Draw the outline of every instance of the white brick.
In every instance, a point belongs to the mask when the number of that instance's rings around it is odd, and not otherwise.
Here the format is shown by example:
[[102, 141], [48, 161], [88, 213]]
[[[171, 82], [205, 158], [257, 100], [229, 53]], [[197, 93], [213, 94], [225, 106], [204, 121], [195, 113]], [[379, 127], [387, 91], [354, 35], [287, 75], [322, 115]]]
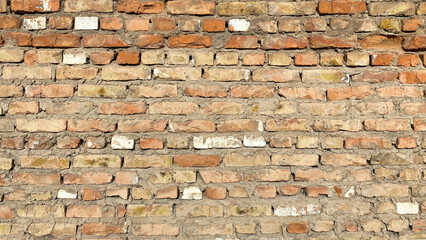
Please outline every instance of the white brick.
[[312, 215], [316, 215], [321, 213], [319, 205], [309, 204], [305, 206], [289, 206], [283, 207], [279, 206], [275, 209], [274, 214], [274, 215], [279, 216], [301, 216]]
[[202, 194], [201, 190], [197, 187], [193, 186], [185, 188], [184, 187], [182, 199], [192, 200], [193, 199], [197, 200], [202, 199]]
[[266, 142], [264, 138], [261, 136], [252, 136], [254, 135], [246, 136], [245, 134], [243, 141], [244, 146], [249, 147], [264, 147], [266, 146]]
[[228, 26], [230, 26], [233, 32], [234, 31], [248, 31], [248, 30], [250, 26], [250, 22], [244, 19], [232, 19], [228, 21]]
[[33, 30], [46, 29], [46, 17], [29, 17], [23, 19], [23, 27], [28, 30]]
[[217, 137], [197, 137], [197, 136], [193, 138], [193, 140], [194, 148], [199, 149], [220, 148], [237, 148], [242, 147], [241, 141], [240, 140], [236, 138], [231, 136]]
[[58, 195], [57, 198], [60, 199], [76, 199], [77, 197], [77, 193], [68, 192], [65, 190], [61, 189], [58, 191]]
[[63, 63], [66, 64], [74, 65], [75, 64], [85, 64], [87, 59], [86, 54], [85, 52], [77, 51], [65, 51], [63, 54]]
[[97, 30], [98, 28], [98, 18], [96, 17], [75, 17], [75, 29], [80, 30]]
[[129, 138], [125, 136], [113, 136], [111, 141], [111, 145], [113, 149], [133, 149], [134, 147], [134, 139]]
[[401, 202], [396, 204], [397, 209], [397, 213], [400, 214], [418, 214], [419, 212], [419, 204], [417, 203], [405, 202]]

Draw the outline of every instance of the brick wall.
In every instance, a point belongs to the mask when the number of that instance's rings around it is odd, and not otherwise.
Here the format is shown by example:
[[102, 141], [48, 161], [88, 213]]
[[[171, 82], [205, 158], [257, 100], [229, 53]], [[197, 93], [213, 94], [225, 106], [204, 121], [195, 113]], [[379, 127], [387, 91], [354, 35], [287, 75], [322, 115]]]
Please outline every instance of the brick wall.
[[51, 0], [0, 0], [0, 239], [241, 239], [426, 239], [426, 98], [426, 37], [425, 32], [426, 2], [419, 0], [382, 1], [378, 0], [233, 1]]

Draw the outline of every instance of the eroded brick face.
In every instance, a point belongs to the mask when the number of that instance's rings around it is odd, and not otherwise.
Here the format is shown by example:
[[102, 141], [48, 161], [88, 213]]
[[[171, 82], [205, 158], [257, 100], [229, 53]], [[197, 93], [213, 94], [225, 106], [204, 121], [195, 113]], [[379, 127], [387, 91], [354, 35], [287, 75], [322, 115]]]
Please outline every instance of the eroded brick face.
[[314, 239], [426, 239], [426, 30], [426, 2], [419, 0], [305, 0], [301, 1], [253, 0], [0, 0], [0, 239]]

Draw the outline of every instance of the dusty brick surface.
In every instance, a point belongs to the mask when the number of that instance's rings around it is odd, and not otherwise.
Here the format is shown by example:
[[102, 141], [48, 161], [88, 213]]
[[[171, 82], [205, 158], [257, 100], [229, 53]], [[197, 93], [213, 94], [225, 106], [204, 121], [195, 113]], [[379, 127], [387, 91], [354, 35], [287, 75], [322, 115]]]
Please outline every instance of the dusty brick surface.
[[426, 2], [419, 0], [273, 0], [265, 1], [243, 0], [0, 0], [0, 239], [110, 239], [121, 240], [152, 239], [373, 239], [377, 240], [426, 239], [426, 30]]

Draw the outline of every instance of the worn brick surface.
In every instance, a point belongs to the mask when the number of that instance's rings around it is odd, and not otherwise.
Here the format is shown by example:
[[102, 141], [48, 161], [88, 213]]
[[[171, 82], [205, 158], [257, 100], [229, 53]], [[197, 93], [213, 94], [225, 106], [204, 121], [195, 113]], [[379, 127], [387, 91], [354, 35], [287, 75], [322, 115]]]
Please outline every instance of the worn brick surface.
[[390, 240], [426, 239], [426, 29], [426, 3], [421, 0], [243, 0], [0, 0], [0, 239], [134, 240], [151, 239], [311, 239], [361, 239]]

